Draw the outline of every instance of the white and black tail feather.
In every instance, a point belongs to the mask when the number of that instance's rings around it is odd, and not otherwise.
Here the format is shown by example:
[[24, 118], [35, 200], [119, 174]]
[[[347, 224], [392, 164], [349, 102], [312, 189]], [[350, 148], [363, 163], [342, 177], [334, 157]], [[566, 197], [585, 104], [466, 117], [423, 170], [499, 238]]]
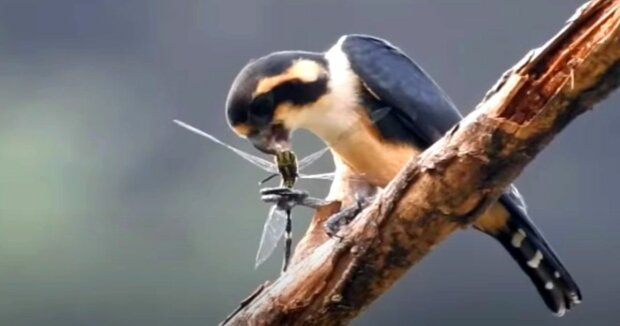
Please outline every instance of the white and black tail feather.
[[493, 235], [505, 248], [528, 276], [534, 284], [545, 303], [552, 310], [556, 316], [562, 316], [581, 301], [582, 297], [578, 286], [553, 250], [547, 243], [541, 233], [529, 218], [524, 210], [509, 204], [504, 199], [502, 202], [512, 215], [505, 228]]

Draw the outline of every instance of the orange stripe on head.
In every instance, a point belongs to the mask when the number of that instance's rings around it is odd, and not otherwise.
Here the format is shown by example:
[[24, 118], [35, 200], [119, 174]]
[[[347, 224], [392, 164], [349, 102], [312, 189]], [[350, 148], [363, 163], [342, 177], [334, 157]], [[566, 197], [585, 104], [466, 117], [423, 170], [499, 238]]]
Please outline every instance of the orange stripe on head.
[[293, 62], [292, 66], [281, 74], [274, 76], [264, 78], [259, 81], [257, 87], [253, 93], [253, 97], [266, 93], [270, 91], [282, 83], [296, 79], [306, 83], [316, 81], [320, 75], [324, 73], [324, 69], [315, 61], [303, 59], [300, 59]]
[[244, 123], [240, 124], [239, 124], [232, 126], [233, 131], [238, 135], [242, 137], [245, 137], [249, 135], [251, 130], [250, 126]]

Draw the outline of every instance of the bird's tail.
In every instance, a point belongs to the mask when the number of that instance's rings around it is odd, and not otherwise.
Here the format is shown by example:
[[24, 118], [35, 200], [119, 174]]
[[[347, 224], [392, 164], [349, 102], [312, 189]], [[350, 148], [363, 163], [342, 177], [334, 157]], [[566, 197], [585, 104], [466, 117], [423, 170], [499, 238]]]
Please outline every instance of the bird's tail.
[[510, 204], [504, 206], [511, 214], [505, 226], [495, 233], [491, 235], [500, 242], [531, 280], [534, 284], [545, 303], [552, 310], [556, 316], [561, 316], [581, 301], [581, 294], [579, 288], [553, 250], [547, 243], [538, 229], [523, 211], [518, 209], [511, 209]]

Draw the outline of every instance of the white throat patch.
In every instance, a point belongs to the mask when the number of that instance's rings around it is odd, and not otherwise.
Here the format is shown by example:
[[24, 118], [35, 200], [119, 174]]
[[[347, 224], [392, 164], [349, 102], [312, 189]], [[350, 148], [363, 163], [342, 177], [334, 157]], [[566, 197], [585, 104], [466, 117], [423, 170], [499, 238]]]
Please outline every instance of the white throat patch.
[[333, 142], [349, 129], [355, 128], [357, 124], [361, 122], [359, 109], [358, 78], [351, 69], [346, 55], [342, 50], [342, 44], [347, 36], [343, 36], [339, 40], [331, 49], [326, 52], [325, 56], [328, 62], [329, 78], [328, 88], [329, 92], [324, 99], [320, 101], [313, 107], [306, 109], [302, 115], [299, 127], [308, 129], [328, 143]]

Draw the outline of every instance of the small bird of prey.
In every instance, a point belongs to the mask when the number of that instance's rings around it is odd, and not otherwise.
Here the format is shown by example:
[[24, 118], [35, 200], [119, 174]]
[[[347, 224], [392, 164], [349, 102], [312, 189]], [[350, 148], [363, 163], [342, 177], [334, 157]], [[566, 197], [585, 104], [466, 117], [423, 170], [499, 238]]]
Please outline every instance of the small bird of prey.
[[[425, 71], [399, 48], [380, 38], [363, 35], [344, 35], [326, 52], [290, 51], [275, 52], [252, 61], [242, 68], [231, 86], [226, 103], [227, 122], [234, 132], [250, 141], [260, 151], [272, 154], [290, 147], [291, 132], [297, 129], [305, 129], [319, 137], [333, 153], [337, 181], [340, 174], [357, 175], [363, 179], [365, 187], [380, 189], [386, 186], [396, 175], [411, 157], [425, 150], [462, 119], [462, 115], [446, 94]], [[523, 198], [514, 186], [510, 186], [497, 202], [477, 219], [474, 228], [491, 236], [499, 242], [531, 280], [545, 303], [559, 317], [580, 302], [581, 296], [578, 286], [530, 218]], [[372, 113], [389, 107], [385, 117], [373, 123]], [[337, 196], [343, 182], [333, 182], [330, 195]], [[350, 129], [356, 130], [347, 137], [341, 136]]]

